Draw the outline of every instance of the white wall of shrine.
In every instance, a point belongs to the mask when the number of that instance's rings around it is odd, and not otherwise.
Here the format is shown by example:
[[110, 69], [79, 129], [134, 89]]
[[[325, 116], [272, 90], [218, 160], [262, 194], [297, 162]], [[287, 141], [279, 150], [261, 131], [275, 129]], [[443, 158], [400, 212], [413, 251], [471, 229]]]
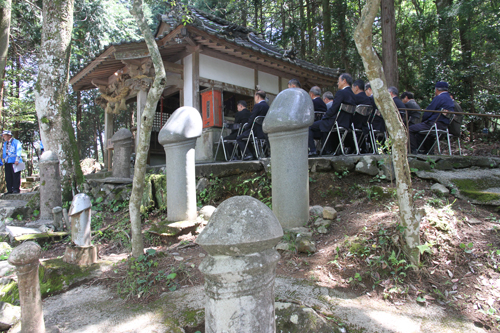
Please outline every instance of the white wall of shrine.
[[193, 103], [194, 99], [193, 98], [193, 63], [192, 59], [193, 57], [191, 53], [190, 55], [186, 56], [183, 61], [184, 65], [184, 85], [183, 83], [184, 106], [194, 106]]
[[254, 70], [251, 68], [229, 62], [205, 55], [201, 52], [200, 57], [200, 78], [214, 80], [250, 89], [255, 89], [254, 78]]
[[277, 94], [280, 92], [279, 87], [279, 78], [278, 76], [259, 71], [258, 74], [258, 86], [259, 84], [261, 90], [263, 90], [268, 93]]

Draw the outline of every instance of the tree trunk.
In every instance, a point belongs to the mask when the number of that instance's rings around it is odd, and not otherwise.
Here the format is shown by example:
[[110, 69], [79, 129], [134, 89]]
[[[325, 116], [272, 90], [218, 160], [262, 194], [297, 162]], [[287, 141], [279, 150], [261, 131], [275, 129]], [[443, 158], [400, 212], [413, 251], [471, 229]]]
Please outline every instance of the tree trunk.
[[[4, 86], [3, 86], [5, 74], [5, 68], [7, 59], [9, 44], [10, 29], [11, 15], [11, 10], [12, 4], [11, 0], [5, 0], [3, 5], [0, 9], [0, 119], [2, 119], [3, 103]], [[4, 172], [0, 171], [0, 193], [6, 192], [5, 176]], [[2, 127], [1, 130], [5, 130]]]
[[452, 41], [453, 23], [453, 19], [450, 15], [449, 11], [452, 4], [452, 0], [435, 0], [438, 19], [438, 35], [439, 53], [438, 58], [442, 60], [445, 65], [451, 63]]
[[363, 60], [364, 67], [371, 85], [376, 103], [378, 105], [386, 124], [392, 143], [392, 160], [394, 167], [399, 208], [399, 214], [404, 230], [404, 236], [405, 242], [403, 249], [410, 259], [411, 263], [417, 266], [419, 262], [419, 251], [417, 247], [420, 242], [419, 236], [420, 226], [421, 212], [416, 210], [414, 206], [412, 192], [411, 175], [407, 157], [407, 138], [405, 129], [394, 103], [387, 89], [387, 84], [382, 65], [373, 48], [372, 41], [372, 26], [380, 5], [380, 0], [367, 0], [358, 25], [354, 33], [354, 39], [359, 53]]
[[322, 0], [323, 12], [323, 16], [324, 38], [324, 53], [325, 63], [327, 67], [333, 67], [332, 47], [333, 45], [332, 35], [331, 20], [331, 13], [329, 0]]
[[381, 0], [381, 9], [382, 31], [382, 60], [384, 72], [386, 77], [388, 86], [393, 86], [398, 87], [398, 70], [397, 59], [396, 36], [396, 28], [395, 15], [394, 0]]
[[464, 79], [465, 90], [467, 95], [469, 96], [469, 100], [467, 104], [463, 105], [463, 109], [468, 109], [470, 113], [475, 113], [474, 96], [474, 78], [471, 71], [472, 59], [472, 42], [470, 34], [470, 22], [472, 22], [471, 12], [472, 13], [471, 8], [463, 7], [467, 4], [462, 4], [462, 8], [460, 9], [458, 23], [459, 21], [459, 33], [461, 46], [462, 56], [462, 69], [466, 75]]
[[345, 72], [349, 72], [350, 66], [349, 57], [347, 56], [348, 46], [348, 40], [346, 28], [346, 19], [347, 5], [345, 0], [336, 0], [336, 8], [337, 28], [339, 32], [340, 36], [341, 57]]
[[132, 234], [132, 256], [137, 257], [143, 254], [144, 250], [141, 228], [141, 223], [140, 206], [144, 188], [145, 180], [146, 164], [150, 143], [152, 125], [157, 104], [166, 85], [166, 74], [161, 56], [157, 45], [149, 27], [144, 18], [142, 6], [142, 0], [134, 0], [131, 12], [135, 18], [145, 40], [154, 65], [155, 73], [155, 78], [147, 96], [146, 104], [142, 114], [140, 134], [136, 151], [136, 158], [134, 170], [133, 186], [129, 206]]
[[307, 21], [308, 41], [308, 54], [310, 57], [313, 53], [314, 47], [314, 35], [313, 28], [314, 22], [312, 8], [313, 5], [311, 0], [306, 0], [306, 7]]
[[81, 95], [81, 91], [76, 91], [77, 97], [77, 102], [76, 100], [77, 105], [76, 112], [76, 130], [77, 136], [76, 134], [77, 142], [77, 148], [80, 156], [83, 156], [82, 149], [83, 137], [82, 139], [81, 132], [81, 122], [82, 114]]
[[306, 49], [305, 32], [306, 26], [304, 8], [304, 0], [298, 0], [299, 11], [300, 25], [300, 54], [302, 59], [305, 59], [306, 55]]
[[241, 22], [241, 24], [243, 27], [247, 27], [247, 11], [248, 9], [246, 0], [242, 0], [244, 1], [240, 1]]
[[61, 0], [57, 1], [43, 0], [43, 14], [42, 39], [38, 66], [39, 70], [38, 78], [35, 88], [35, 105], [40, 126], [41, 137], [46, 151], [52, 151], [58, 154], [60, 162], [63, 192], [62, 191], [63, 201], [68, 201], [72, 199], [73, 191], [73, 184], [79, 184], [83, 182], [83, 176], [80, 166], [74, 131], [71, 120], [68, 98], [69, 60], [71, 48], [71, 39], [73, 24], [73, 14], [74, 0]]

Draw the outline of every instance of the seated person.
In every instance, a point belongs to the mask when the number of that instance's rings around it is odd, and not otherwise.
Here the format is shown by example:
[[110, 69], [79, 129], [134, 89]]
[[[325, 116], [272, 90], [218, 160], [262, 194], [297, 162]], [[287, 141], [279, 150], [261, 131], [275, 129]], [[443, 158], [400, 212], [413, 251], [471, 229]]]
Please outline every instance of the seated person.
[[[248, 123], [251, 113], [247, 108], [247, 104], [244, 100], [240, 100], [237, 104], [237, 112], [235, 116], [234, 124], [238, 124], [240, 127], [247, 123]], [[239, 127], [235, 127], [237, 128], [233, 128], [231, 133], [223, 138], [225, 140], [236, 140], [239, 131]], [[232, 143], [227, 143], [227, 150], [228, 152], [232, 152], [234, 147]]]
[[[359, 79], [354, 81], [352, 88], [354, 94], [356, 105], [367, 105], [372, 106], [372, 100], [366, 95], [365, 90], [365, 84], [363, 80]], [[368, 128], [367, 123], [369, 116], [362, 116], [359, 114], [353, 114], [353, 124], [355, 129], [363, 129], [363, 135], [368, 135]], [[356, 148], [355, 147], [352, 135], [348, 135], [348, 139], [346, 139], [346, 145], [352, 149]], [[360, 147], [361, 152], [365, 152], [366, 151], [365, 147]]]
[[[415, 102], [414, 97], [413, 93], [406, 91], [400, 96], [402, 101], [408, 109], [420, 110], [422, 108]], [[420, 122], [421, 115], [421, 111], [408, 111], [409, 121], [410, 125], [416, 124]]]
[[[255, 104], [252, 111], [249, 119], [243, 133], [236, 138], [238, 144], [242, 153], [245, 150], [246, 142], [244, 139], [249, 139], [251, 129], [253, 123], [254, 125], [253, 129], [255, 137], [261, 139], [266, 138], [265, 134], [262, 129], [262, 122], [258, 123], [254, 123], [255, 118], [259, 116], [264, 116], [268, 113], [269, 106], [265, 100], [266, 98], [266, 92], [260, 90], [255, 93], [254, 98]], [[249, 160], [256, 159], [256, 154], [252, 151], [250, 142], [242, 160]]]
[[288, 86], [286, 87], [291, 88], [301, 88], [301, 85], [299, 80], [294, 78], [290, 80], [289, 79]]
[[325, 102], [327, 110], [330, 108], [333, 102], [333, 97], [334, 99], [333, 93], [330, 91], [328, 91], [324, 93], [322, 97], [323, 97], [323, 101]]
[[[411, 152], [413, 154], [418, 154], [417, 150], [425, 137], [425, 134], [419, 134], [420, 131], [428, 130], [436, 123], [438, 129], [446, 129], [451, 121], [440, 113], [429, 112], [425, 112], [422, 118], [422, 122], [417, 124], [412, 125], [409, 127]], [[442, 109], [450, 111], [454, 111], [454, 103], [448, 92], [448, 83], [443, 81], [438, 81], [435, 86], [435, 97], [427, 108], [426, 110], [440, 110]], [[432, 144], [431, 140], [427, 140], [426, 147]]]
[[[335, 94], [332, 105], [323, 116], [321, 120], [316, 121], [309, 127], [309, 155], [313, 156], [317, 155], [317, 152], [314, 139], [324, 139], [335, 124], [336, 119], [339, 127], [349, 128], [352, 119], [352, 115], [344, 112], [339, 112], [341, 104], [355, 105], [354, 94], [351, 89], [352, 81], [351, 75], [347, 73], [344, 73], [339, 76], [337, 84], [338, 88], [337, 92]], [[333, 144], [325, 150], [334, 152], [338, 145], [339, 144], [337, 135], [329, 135]]]
[[406, 125], [406, 110], [403, 110], [407, 108], [406, 107], [404, 103], [399, 99], [398, 94], [398, 90], [396, 87], [392, 86], [388, 88], [388, 90], [396, 106], [399, 110], [399, 112], [404, 124]]
[[314, 86], [310, 89], [309, 94], [313, 102], [315, 114], [315, 120], [320, 120], [322, 116], [327, 110], [326, 103], [322, 100], [321, 95], [321, 90], [318, 86]]
[[366, 95], [370, 98], [373, 109], [372, 113], [370, 117], [371, 121], [371, 124], [374, 130], [380, 133], [385, 133], [386, 129], [385, 122], [375, 102], [372, 89], [370, 84], [369, 82], [365, 84], [365, 91]]

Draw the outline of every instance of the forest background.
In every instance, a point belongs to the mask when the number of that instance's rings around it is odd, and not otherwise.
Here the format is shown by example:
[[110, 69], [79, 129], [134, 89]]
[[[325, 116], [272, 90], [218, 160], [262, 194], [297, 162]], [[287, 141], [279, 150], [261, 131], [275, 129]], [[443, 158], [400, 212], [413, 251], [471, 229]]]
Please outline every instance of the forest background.
[[[500, 0], [481, 1], [477, 0], [382, 0], [381, 10], [373, 26], [373, 41], [375, 50], [384, 61], [385, 69], [389, 84], [397, 86], [401, 92], [408, 91], [414, 92], [417, 101], [424, 109], [432, 100], [434, 83], [439, 80], [448, 81], [456, 99], [461, 103], [464, 112], [500, 114], [500, 71], [499, 64], [500, 42]], [[362, 62], [352, 37], [360, 17], [365, 0], [280, 0], [271, 2], [260, 0], [193, 0], [184, 0], [183, 3], [252, 29], [259, 33], [268, 41], [285, 49], [295, 48], [299, 57], [316, 64], [341, 69], [356, 78], [366, 79]], [[0, 97], [2, 101], [0, 130], [10, 129], [23, 144], [25, 152], [35, 153], [40, 137], [35, 108], [34, 91], [38, 69], [38, 54], [41, 42], [42, 14], [42, 1], [19, 0], [12, 3], [10, 38], [4, 80]], [[127, 1], [107, 0], [75, 0], [74, 20], [70, 64], [70, 77], [75, 74], [111, 43], [142, 39], [134, 19], [129, 12], [131, 4]], [[95, 101], [98, 96], [98, 90], [75, 92], [69, 87], [71, 115], [76, 134], [80, 159], [90, 157], [102, 161], [103, 153], [104, 111]], [[150, 0], [146, 3], [145, 14], [152, 30], [157, 27], [161, 15], [168, 11], [167, 2]], [[135, 105], [128, 105], [128, 109], [115, 117], [115, 127], [133, 127]], [[465, 126], [471, 133], [493, 125], [477, 117], [466, 117]], [[396, 39], [390, 44], [390, 35]], [[5, 3], [0, 0], [0, 8]]]

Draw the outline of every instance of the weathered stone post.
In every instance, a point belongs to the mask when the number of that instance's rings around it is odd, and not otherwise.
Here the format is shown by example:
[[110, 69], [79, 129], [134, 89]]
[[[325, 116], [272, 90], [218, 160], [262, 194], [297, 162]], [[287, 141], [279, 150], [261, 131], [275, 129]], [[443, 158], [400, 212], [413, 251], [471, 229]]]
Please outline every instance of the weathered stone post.
[[166, 153], [167, 204], [167, 221], [195, 220], [197, 216], [196, 197], [195, 162], [195, 151], [196, 139], [201, 136], [202, 130], [202, 121], [200, 113], [194, 107], [180, 107], [173, 113], [159, 133], [159, 143], [163, 145]]
[[58, 206], [62, 206], [61, 183], [58, 157], [56, 153], [51, 151], [45, 151], [40, 158], [39, 169], [40, 167], [40, 220], [52, 220], [52, 209]]
[[16, 270], [18, 278], [19, 297], [21, 308], [21, 333], [45, 333], [45, 326], [43, 316], [41, 295], [39, 281], [39, 259], [41, 256], [41, 249], [39, 245], [31, 241], [29, 241], [20, 245], [13, 250], [8, 259], [9, 264], [16, 266]]
[[205, 308], [205, 333], [238, 333], [242, 332], [251, 333], [268, 333], [276, 331], [274, 305], [274, 284], [276, 272], [276, 266], [280, 256], [273, 248], [279, 241], [283, 235], [283, 231], [276, 217], [268, 207], [256, 199], [248, 196], [237, 196], [224, 201], [213, 214], [205, 228], [199, 236], [196, 242], [210, 254], [201, 264], [199, 268], [205, 278], [205, 292], [207, 296], [207, 302]]
[[114, 154], [113, 155], [112, 176], [118, 178], [130, 178], [130, 163], [132, 151], [133, 143], [132, 133], [128, 129], [122, 128], [115, 133], [111, 139], [113, 143]]
[[271, 106], [265, 118], [263, 125], [264, 132], [268, 133], [271, 149], [272, 189], [272, 208], [284, 230], [305, 225], [308, 221], [309, 215], [309, 186], [308, 163], [308, 127], [314, 123], [314, 108], [311, 98], [304, 90], [297, 88], [285, 89], [278, 95]]
[[63, 216], [63, 211], [62, 207], [58, 206], [52, 209], [53, 217], [53, 224], [56, 231], [62, 231], [64, 227]]
[[66, 247], [66, 249], [63, 260], [68, 263], [82, 265], [91, 265], [97, 261], [97, 248], [91, 244], [91, 210], [92, 204], [89, 196], [83, 193], [80, 193], [75, 196], [70, 207], [69, 216], [70, 220], [72, 244]]

